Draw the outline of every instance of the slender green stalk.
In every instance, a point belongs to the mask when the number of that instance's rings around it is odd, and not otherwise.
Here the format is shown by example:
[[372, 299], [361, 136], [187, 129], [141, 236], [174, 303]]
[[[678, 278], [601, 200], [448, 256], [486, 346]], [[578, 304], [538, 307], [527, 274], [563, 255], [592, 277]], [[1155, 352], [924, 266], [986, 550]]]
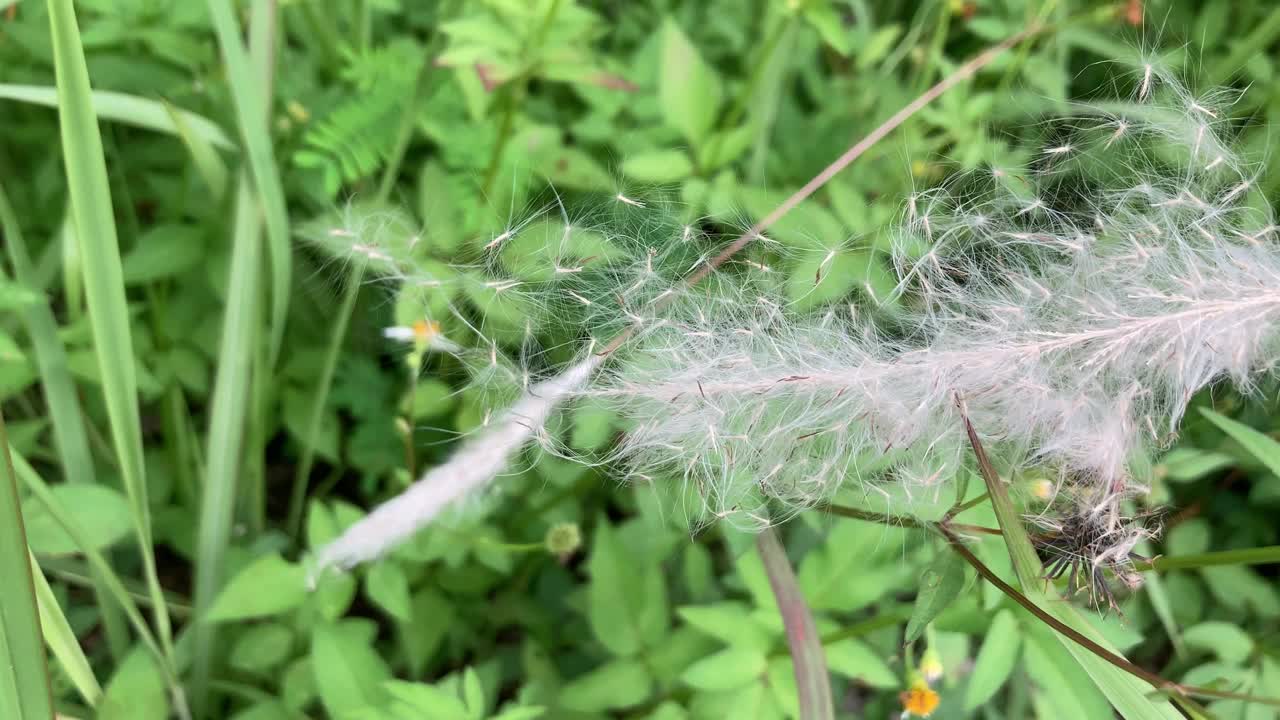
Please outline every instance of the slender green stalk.
[[[46, 578], [33, 555], [29, 553], [29, 562], [34, 583], [41, 627], [46, 643], [63, 670], [85, 702], [95, 708], [102, 694], [102, 689], [75, 634], [65, 616]], [[91, 583], [97, 588], [99, 582], [95, 580]]]
[[3, 416], [0, 412], [0, 449], [5, 455], [0, 460], [0, 576], [6, 578], [5, 586], [0, 591], [0, 632], [6, 652], [0, 656], [0, 707], [4, 717], [19, 720], [50, 720], [53, 716], [52, 700], [33, 576], [31, 570], [14, 466], [8, 452], [8, 442]]
[[190, 717], [186, 705], [184, 692], [173, 667], [167, 660], [166, 652], [121, 580], [105, 557], [84, 535], [82, 530], [52, 493], [48, 485], [21, 455], [10, 448], [10, 454], [16, 473], [31, 496], [44, 507], [48, 514], [67, 535], [102, 579], [108, 591], [123, 610], [125, 615], [144, 645], [157, 661], [169, 689], [179, 718], [186, 720]]
[[207, 451], [207, 469], [200, 508], [200, 518], [196, 549], [195, 605], [197, 621], [193, 629], [192, 703], [198, 717], [206, 713], [206, 698], [215, 647], [215, 625], [198, 621], [208, 612], [223, 580], [224, 552], [229, 545], [244, 441], [244, 430], [254, 353], [252, 345], [258, 320], [258, 276], [261, 263], [261, 218], [247, 173], [242, 172], [238, 188], [231, 265], [216, 377], [212, 396]]
[[[54, 437], [64, 475], [71, 482], [96, 483], [94, 465], [83, 423], [84, 418], [74, 382], [69, 370], [66, 351], [58, 336], [57, 322], [47, 302], [38, 302], [23, 310], [23, 320], [32, 343]], [[19, 223], [2, 185], [0, 183], [0, 223], [14, 274], [19, 283], [32, 288], [34, 271]], [[95, 593], [109, 650], [114, 658], [121, 659], [128, 648], [129, 640], [123, 617], [99, 583], [95, 581]]]
[[[963, 423], [1003, 534], [1003, 538], [1023, 594], [1010, 595], [1011, 588], [997, 578], [985, 577], [1038, 618], [1059, 632], [1056, 636], [1117, 711], [1128, 720], [1176, 720], [1182, 716], [1168, 700], [1159, 700], [1149, 697], [1148, 682], [1161, 691], [1172, 684], [1130, 662], [1112, 648], [1109, 642], [1069, 604], [1055, 601], [1041, 585], [1042, 565], [1019, 514], [1013, 505], [1004, 482], [995, 470], [975, 430], [966, 416], [963, 403], [957, 399]], [[959, 541], [956, 535], [944, 527], [943, 531], [954, 550], [973, 566], [976, 559]]]
[[1238, 549], [1165, 557], [1157, 557], [1150, 560], [1135, 563], [1136, 570], [1148, 570], [1165, 571], [1227, 565], [1280, 564], [1280, 545], [1255, 548]]
[[271, 305], [270, 364], [274, 366], [278, 358], [283, 336], [291, 290], [292, 261], [287, 210], [284, 195], [274, 157], [274, 152], [266, 121], [269, 95], [263, 81], [255, 75], [230, 0], [206, 0], [223, 58], [254, 185], [265, 215], [268, 251], [271, 269]]
[[757, 535], [756, 546], [762, 561], [781, 614], [793, 662], [799, 698], [799, 720], [834, 720], [834, 711], [830, 683], [822, 640], [817, 633], [812, 614], [800, 590], [797, 579], [785, 551], [772, 528], [766, 528]]
[[83, 270], [86, 299], [116, 457], [133, 512], [133, 518], [146, 581], [154, 601], [154, 619], [166, 660], [172, 668], [172, 631], [152, 552], [151, 531], [130, 320], [123, 284], [120, 256], [101, 138], [93, 108], [87, 66], [71, 0], [48, 0], [59, 102], [61, 135], [73, 218]]
[[[309, 414], [300, 457], [293, 480], [286, 526], [291, 537], [299, 537], [309, 480], [315, 457], [315, 448], [340, 354], [364, 278], [364, 264], [356, 262], [349, 278], [332, 328]], [[419, 103], [426, 94], [426, 84], [432, 68], [430, 58], [435, 44], [434, 41], [424, 58], [413, 93], [401, 116], [396, 143], [380, 181], [375, 203], [382, 204], [389, 199], [406, 153], [413, 136]]]

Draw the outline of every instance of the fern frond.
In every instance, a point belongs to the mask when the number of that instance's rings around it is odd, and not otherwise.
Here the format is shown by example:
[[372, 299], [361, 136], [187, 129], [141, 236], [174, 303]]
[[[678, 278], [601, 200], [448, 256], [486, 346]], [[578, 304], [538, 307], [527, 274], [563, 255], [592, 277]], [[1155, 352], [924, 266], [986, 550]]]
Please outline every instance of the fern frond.
[[341, 75], [351, 86], [351, 97], [338, 105], [323, 117], [304, 136], [305, 148], [295, 153], [293, 161], [299, 167], [322, 171], [326, 191], [332, 196], [345, 184], [351, 184], [371, 176], [381, 169], [395, 142], [403, 104], [411, 91], [423, 59], [422, 51], [415, 43], [402, 41], [361, 53], [349, 50], [344, 53], [347, 64]]

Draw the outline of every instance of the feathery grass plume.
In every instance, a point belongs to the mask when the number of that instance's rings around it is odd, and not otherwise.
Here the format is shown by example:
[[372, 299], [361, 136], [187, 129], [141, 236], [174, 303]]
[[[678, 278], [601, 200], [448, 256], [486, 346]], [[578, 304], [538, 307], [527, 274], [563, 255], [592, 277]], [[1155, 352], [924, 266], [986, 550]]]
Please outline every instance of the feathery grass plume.
[[946, 187], [912, 196], [894, 247], [901, 295], [909, 304], [895, 328], [880, 328], [830, 312], [795, 313], [774, 293], [745, 289], [714, 313], [677, 313], [588, 389], [633, 421], [618, 451], [639, 477], [677, 477], [696, 487], [715, 514], [750, 524], [770, 522], [778, 507], [795, 509], [827, 498], [844, 483], [892, 478], [907, 485], [932, 486], [952, 476], [967, 454], [955, 401], [962, 398], [973, 422], [1011, 466], [1038, 464], [1053, 470], [1078, 512], [1106, 519], [1098, 536], [1128, 538], [1116, 502], [1142, 488], [1129, 471], [1132, 459], [1169, 441], [1193, 393], [1224, 376], [1245, 387], [1280, 356], [1280, 256], [1269, 208], [1256, 195], [1250, 167], [1232, 152], [1221, 95], [1196, 98], [1167, 74], [1150, 67], [1140, 71], [1133, 100], [1076, 106], [1026, 172], [1001, 171], [957, 177]]
[[407, 540], [449, 505], [493, 479], [506, 468], [512, 456], [540, 431], [555, 408], [564, 398], [585, 383], [600, 362], [600, 356], [589, 353], [587, 357], [560, 374], [531, 386], [525, 395], [501, 416], [467, 442], [444, 463], [431, 469], [404, 492], [375, 509], [317, 552], [314, 571], [319, 572], [329, 567], [347, 568], [377, 557]]
[[522, 447], [532, 441], [552, 452], [563, 454], [549, 421], [561, 403], [579, 390], [603, 359], [593, 354], [597, 338], [613, 336], [625, 327], [643, 328], [657, 322], [660, 308], [684, 275], [711, 255], [708, 241], [691, 226], [678, 222], [674, 209], [657, 199], [638, 199], [620, 194], [588, 213], [572, 216], [558, 202], [517, 224], [474, 240], [460, 263], [432, 257], [429, 230], [419, 230], [400, 212], [352, 205], [337, 223], [314, 224], [307, 235], [322, 252], [343, 262], [357, 262], [396, 291], [396, 325], [385, 329], [386, 338], [414, 345], [414, 373], [423, 351], [443, 352], [465, 372], [461, 392], [480, 405], [472, 426], [459, 429], [470, 435], [445, 463], [432, 469], [404, 493], [381, 506], [316, 555], [317, 571], [329, 566], [349, 567], [395, 547], [451, 504], [477, 492], [508, 467]]

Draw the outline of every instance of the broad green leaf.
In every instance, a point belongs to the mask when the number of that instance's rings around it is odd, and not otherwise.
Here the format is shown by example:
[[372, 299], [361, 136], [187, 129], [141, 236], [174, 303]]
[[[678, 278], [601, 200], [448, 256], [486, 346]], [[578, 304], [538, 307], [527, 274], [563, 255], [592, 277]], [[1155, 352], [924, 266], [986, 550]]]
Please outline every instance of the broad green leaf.
[[596, 712], [633, 706], [645, 701], [650, 695], [652, 681], [643, 662], [623, 659], [613, 661], [569, 682], [560, 692], [560, 704], [567, 709], [582, 712]]
[[232, 667], [249, 672], [260, 673], [275, 667], [288, 659], [293, 643], [293, 631], [286, 625], [279, 623], [265, 623], [251, 626], [243, 634], [238, 637], [230, 652], [229, 663]]
[[764, 652], [747, 647], [736, 647], [732, 646], [692, 664], [686, 669], [681, 678], [685, 683], [700, 690], [716, 691], [721, 690], [729, 690], [744, 686], [760, 678], [767, 667], [767, 659]]
[[322, 623], [313, 628], [311, 648], [311, 662], [317, 688], [324, 708], [333, 717], [342, 717], [344, 713], [374, 705], [386, 694], [382, 684], [390, 678], [390, 671], [375, 649], [353, 621], [347, 620], [336, 624]]
[[302, 604], [307, 595], [305, 569], [298, 565], [286, 562], [277, 554], [263, 556], [241, 570], [227, 582], [212, 604], [206, 622], [219, 622], [277, 615], [293, 609]]
[[397, 625], [397, 632], [406, 655], [409, 666], [417, 675], [422, 672], [455, 621], [456, 611], [446, 596], [428, 586], [414, 594], [411, 603], [411, 617], [409, 622]]
[[169, 716], [168, 692], [164, 678], [153, 656], [144, 648], [136, 647], [118, 666], [108, 683], [96, 717], [100, 720], [166, 720]]
[[1274, 474], [1280, 477], [1280, 443], [1264, 434], [1244, 424], [1215, 412], [1207, 408], [1201, 408], [1200, 412], [1230, 437], [1240, 444], [1246, 451], [1269, 469]]
[[1237, 625], [1223, 621], [1207, 621], [1186, 629], [1183, 638], [1188, 647], [1211, 651], [1222, 661], [1241, 663], [1248, 658], [1254, 649], [1255, 643], [1251, 637]]
[[899, 687], [902, 682], [886, 661], [886, 657], [861, 641], [850, 638], [824, 646], [827, 664], [831, 671], [849, 678], [867, 686], [886, 689]]
[[597, 639], [614, 655], [629, 656], [638, 653], [647, 643], [657, 640], [665, 628], [667, 620], [665, 583], [659, 568], [638, 562], [620, 541], [617, 532], [606, 522], [601, 522], [594, 539], [588, 564], [591, 580], [588, 589], [588, 620]]
[[920, 636], [926, 626], [955, 600], [964, 588], [966, 581], [966, 566], [963, 560], [953, 552], [941, 552], [923, 575], [912, 614], [906, 629], [905, 642], [911, 643]]
[[402, 567], [392, 559], [384, 559], [372, 565], [365, 579], [365, 591], [372, 602], [397, 620], [404, 622], [409, 621], [412, 615], [410, 592], [407, 578]]
[[700, 632], [715, 638], [729, 645], [766, 651], [774, 645], [777, 639], [777, 635], [757, 623], [749, 610], [745, 605], [735, 602], [725, 602], [716, 604], [696, 606], [686, 606], [678, 609], [677, 614], [687, 623]]
[[[51, 485], [51, 493], [63, 509], [74, 521], [82, 539], [90, 542], [93, 549], [102, 550], [126, 536], [132, 527], [131, 511], [127, 500], [120, 492], [104, 485], [70, 484]], [[29, 501], [24, 504], [24, 514], [29, 544], [33, 552], [44, 555], [70, 555], [84, 551], [67, 534], [42, 502]]]
[[669, 125], [680, 130], [687, 141], [696, 146], [706, 137], [716, 121], [723, 95], [721, 80], [715, 70], [704, 61], [696, 48], [674, 20], [668, 18], [663, 22], [661, 54], [658, 85], [659, 101], [664, 118]]
[[689, 176], [693, 171], [693, 165], [687, 153], [679, 150], [658, 150], [631, 155], [622, 164], [622, 170], [625, 175], [640, 182], [657, 184], [678, 182]]
[[207, 257], [201, 230], [195, 226], [180, 224], [165, 224], [152, 227], [138, 237], [133, 248], [123, 257], [122, 262], [124, 280], [127, 285], [136, 285], [182, 274], [195, 267]]
[[1003, 608], [996, 615], [987, 631], [974, 665], [965, 695], [965, 710], [971, 711], [987, 703], [1005, 683], [1011, 674], [1016, 663], [1022, 635], [1013, 613]]

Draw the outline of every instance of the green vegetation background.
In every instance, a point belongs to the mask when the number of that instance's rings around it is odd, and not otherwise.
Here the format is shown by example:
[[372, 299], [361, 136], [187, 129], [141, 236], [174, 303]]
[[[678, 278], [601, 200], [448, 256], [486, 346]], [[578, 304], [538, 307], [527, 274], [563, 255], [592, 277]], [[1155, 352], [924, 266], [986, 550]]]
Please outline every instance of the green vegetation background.
[[[353, 209], [395, 205], [420, 232], [424, 257], [443, 266], [464, 261], [501, 229], [559, 196], [570, 207], [661, 187], [685, 218], [728, 234], [760, 218], [857, 139], [976, 52], [1038, 21], [1051, 26], [920, 112], [775, 228], [797, 303], [874, 303], [890, 279], [875, 252], [905, 193], [984, 162], [1016, 164], [1036, 147], [1036, 120], [1121, 79], [1145, 49], [1180, 67], [1196, 86], [1251, 85], [1234, 109], [1245, 146], [1262, 154], [1270, 194], [1280, 181], [1268, 129], [1280, 115], [1280, 11], [1264, 0], [1180, 2], [765, 0], [302, 0], [242, 3], [184, 0], [81, 0], [74, 4], [101, 130], [107, 184], [94, 187], [93, 144], [58, 125], [77, 108], [53, 88], [70, 52], [62, 2], [0, 0], [0, 397], [19, 480], [28, 543], [48, 584], [41, 596], [56, 706], [67, 717], [150, 720], [185, 711], [174, 686], [206, 717], [266, 720], [320, 717], [683, 720], [798, 717], [796, 687], [779, 614], [751, 537], [722, 526], [691, 534], [688, 519], [654, 493], [620, 486], [608, 469], [528, 456], [517, 474], [387, 558], [304, 591], [301, 558], [449, 452], [455, 432], [477, 426], [484, 406], [457, 366], [433, 356], [414, 374], [382, 329], [413, 319], [412, 304], [298, 236]], [[910, 529], [809, 513], [779, 529], [825, 642], [839, 717], [896, 718], [913, 677], [937, 670], [938, 718], [1109, 718], [1107, 700], [1045, 627], [990, 586], [968, 579], [918, 640], [903, 647], [915, 598], [950, 552], [935, 539]], [[1275, 566], [1226, 565], [1160, 573], [1123, 599], [1123, 618], [1091, 615], [1107, 638], [1136, 662], [1178, 682], [1280, 696], [1280, 599]], [[1223, 390], [1200, 401], [1244, 425], [1192, 413], [1175, 448], [1159, 464], [1149, 506], [1164, 509], [1167, 534], [1147, 552], [1177, 555], [1277, 545], [1280, 484], [1274, 391], [1242, 400]], [[605, 448], [617, 430], [609, 418], [584, 410], [557, 430], [579, 451]], [[1276, 707], [1223, 699], [1208, 705], [1215, 718], [1276, 719]], [[90, 250], [113, 224], [122, 260], [112, 293], [110, 266]], [[977, 551], [997, 571], [1012, 578], [1005, 546], [989, 537]], [[499, 322], [523, 325], [517, 305]], [[23, 585], [6, 577], [6, 600]]]

